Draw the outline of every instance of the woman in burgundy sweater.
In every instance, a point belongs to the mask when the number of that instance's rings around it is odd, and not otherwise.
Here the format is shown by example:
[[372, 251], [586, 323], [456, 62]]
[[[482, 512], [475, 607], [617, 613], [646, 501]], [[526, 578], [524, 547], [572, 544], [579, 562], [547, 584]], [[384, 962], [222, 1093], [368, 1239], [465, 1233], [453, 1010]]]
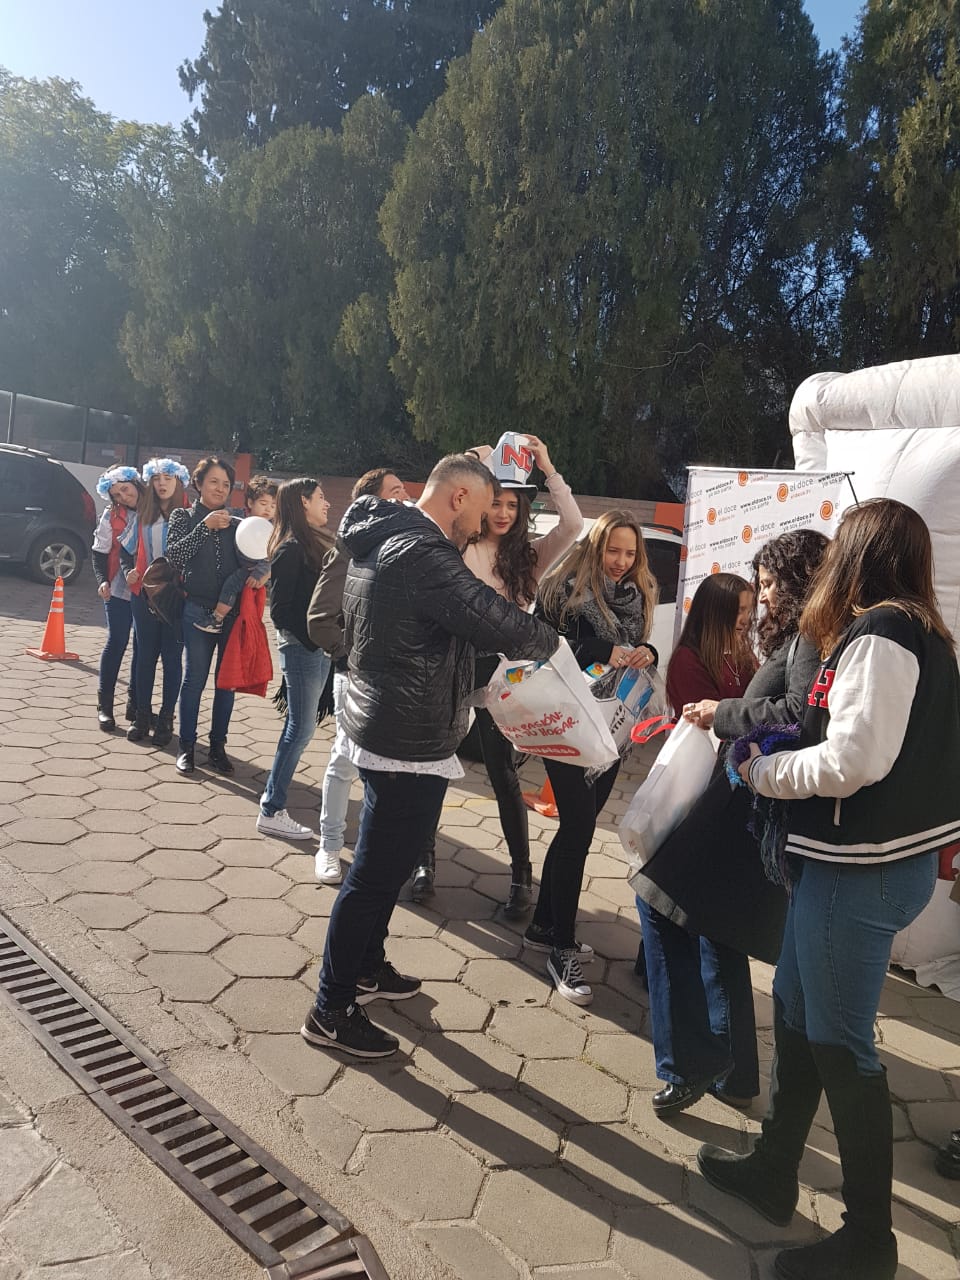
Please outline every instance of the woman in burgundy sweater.
[[[709, 1090], [721, 1100], [739, 1108], [747, 1107], [759, 1091], [759, 1071], [749, 961], [744, 953], [689, 933], [638, 897], [637, 905], [641, 920], [657, 1075], [666, 1084], [651, 1100], [655, 1113], [664, 1117], [692, 1106]], [[747, 641], [754, 599], [752, 586], [738, 575], [719, 573], [706, 578], [697, 590], [667, 672], [667, 695], [678, 717], [686, 705], [706, 699], [740, 698], [758, 666]]]

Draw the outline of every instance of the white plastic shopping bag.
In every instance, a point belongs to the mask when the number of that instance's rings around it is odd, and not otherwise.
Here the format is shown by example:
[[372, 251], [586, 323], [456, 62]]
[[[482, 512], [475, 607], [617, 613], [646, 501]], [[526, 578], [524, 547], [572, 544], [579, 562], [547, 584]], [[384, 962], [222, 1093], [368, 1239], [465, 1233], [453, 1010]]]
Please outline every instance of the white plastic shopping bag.
[[619, 758], [618, 747], [611, 734], [601, 705], [593, 696], [567, 641], [562, 638], [558, 647], [547, 663], [539, 665], [502, 659], [487, 687], [485, 704], [498, 728], [519, 752], [559, 760], [587, 769], [606, 769]]
[[719, 742], [715, 735], [681, 719], [670, 733], [648, 775], [637, 790], [619, 827], [619, 835], [632, 873], [645, 865], [660, 846], [687, 815], [706, 789], [714, 770]]
[[619, 675], [611, 697], [597, 700], [608, 726], [621, 755], [630, 741], [632, 730], [642, 719], [662, 715], [666, 706], [665, 682], [654, 666], [643, 669], [628, 668]]

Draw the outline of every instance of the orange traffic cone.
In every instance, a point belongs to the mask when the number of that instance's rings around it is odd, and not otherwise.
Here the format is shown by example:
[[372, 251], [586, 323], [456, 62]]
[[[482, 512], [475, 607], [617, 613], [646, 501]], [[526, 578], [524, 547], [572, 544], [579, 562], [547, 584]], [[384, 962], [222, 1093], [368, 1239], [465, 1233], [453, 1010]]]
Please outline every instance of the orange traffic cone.
[[553, 790], [549, 778], [547, 778], [540, 792], [526, 792], [522, 793], [525, 804], [542, 815], [553, 818], [558, 818], [558, 811], [555, 801]]
[[79, 654], [65, 651], [64, 606], [64, 584], [62, 578], [58, 577], [55, 583], [51, 604], [43, 637], [39, 648], [26, 648], [25, 653], [36, 658], [47, 661], [78, 660]]

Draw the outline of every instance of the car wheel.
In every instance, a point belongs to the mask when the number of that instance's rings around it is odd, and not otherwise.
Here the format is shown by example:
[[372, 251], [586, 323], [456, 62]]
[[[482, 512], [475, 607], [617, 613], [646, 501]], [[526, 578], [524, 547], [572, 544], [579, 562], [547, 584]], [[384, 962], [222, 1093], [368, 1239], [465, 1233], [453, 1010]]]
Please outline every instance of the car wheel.
[[83, 550], [78, 540], [71, 534], [52, 531], [37, 540], [31, 548], [26, 559], [27, 570], [34, 579], [42, 583], [53, 585], [59, 576], [67, 586], [77, 579], [83, 567]]

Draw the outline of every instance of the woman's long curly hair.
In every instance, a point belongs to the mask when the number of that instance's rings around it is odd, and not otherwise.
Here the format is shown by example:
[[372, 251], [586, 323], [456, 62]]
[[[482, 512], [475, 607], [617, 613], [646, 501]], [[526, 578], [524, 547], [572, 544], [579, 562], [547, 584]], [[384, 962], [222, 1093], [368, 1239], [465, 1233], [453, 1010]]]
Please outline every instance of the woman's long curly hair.
[[753, 559], [753, 567], [755, 590], [759, 596], [759, 570], [761, 566], [774, 578], [777, 588], [776, 609], [767, 611], [756, 626], [757, 644], [764, 658], [768, 657], [799, 631], [799, 621], [814, 573], [819, 567], [829, 542], [825, 534], [809, 529], [802, 529], [785, 533], [766, 543]]
[[[537, 593], [537, 580], [535, 574], [537, 555], [530, 539], [532, 527], [532, 505], [530, 497], [521, 491], [503, 488], [502, 495], [515, 495], [517, 502], [517, 518], [508, 532], [499, 539], [494, 564], [495, 571], [504, 583], [510, 599], [521, 608], [526, 608], [533, 603]], [[486, 516], [484, 522], [481, 541], [486, 532]]]

